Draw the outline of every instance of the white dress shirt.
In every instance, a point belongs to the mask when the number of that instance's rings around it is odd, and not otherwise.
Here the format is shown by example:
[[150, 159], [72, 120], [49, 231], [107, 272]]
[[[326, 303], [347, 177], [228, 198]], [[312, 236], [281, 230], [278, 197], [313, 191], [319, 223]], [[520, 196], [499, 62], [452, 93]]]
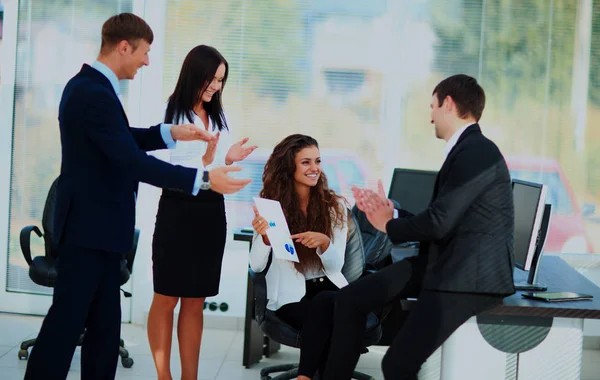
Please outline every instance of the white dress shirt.
[[[271, 264], [266, 274], [268, 309], [274, 311], [286, 304], [299, 302], [306, 293], [306, 277], [300, 272], [296, 270], [294, 264], [290, 261], [273, 257]], [[345, 219], [342, 226], [333, 227], [333, 239], [325, 252], [321, 252], [320, 247], [317, 251], [318, 256], [321, 260], [324, 269], [319, 272], [322, 276], [326, 276], [339, 288], [346, 286], [348, 282], [341, 272], [344, 262], [348, 230], [348, 223]], [[250, 267], [256, 272], [262, 272], [266, 267], [271, 249], [271, 247], [264, 244], [262, 236], [255, 232], [249, 258]], [[319, 274], [311, 273], [311, 277]]]
[[[226, 155], [231, 145], [231, 136], [228, 129], [223, 129], [220, 133], [219, 141], [216, 150], [213, 162], [205, 167], [201, 158], [206, 152], [209, 143], [202, 141], [178, 141], [174, 149], [170, 149], [170, 163], [180, 165], [192, 168], [196, 168], [201, 172], [206, 169], [207, 170], [217, 167], [226, 165], [225, 160]], [[209, 116], [209, 123], [208, 132], [215, 136], [219, 132], [217, 126], [214, 124]], [[206, 129], [200, 117], [194, 114], [194, 118], [193, 123], [200, 128]], [[189, 123], [186, 117], [182, 117], [177, 124], [182, 124]]]

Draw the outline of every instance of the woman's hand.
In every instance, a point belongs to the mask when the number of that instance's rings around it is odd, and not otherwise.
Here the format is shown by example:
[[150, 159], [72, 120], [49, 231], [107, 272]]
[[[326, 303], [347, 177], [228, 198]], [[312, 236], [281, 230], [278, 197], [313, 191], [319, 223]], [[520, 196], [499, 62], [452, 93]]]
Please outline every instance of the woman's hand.
[[207, 150], [206, 151], [202, 158], [202, 160], [204, 167], [208, 166], [209, 165], [214, 161], [216, 150], [220, 135], [219, 131], [215, 136], [214, 140], [208, 142]]
[[238, 162], [243, 160], [257, 148], [257, 145], [246, 147], [243, 145], [248, 142], [249, 138], [245, 138], [232, 145], [228, 151], [225, 159], [226, 165], [230, 165], [235, 162]]
[[295, 234], [291, 236], [292, 239], [300, 243], [309, 248], [315, 248], [320, 247], [322, 252], [326, 251], [330, 244], [330, 238], [324, 234], [316, 232], [305, 232], [303, 233]]
[[270, 242], [266, 234], [266, 232], [269, 227], [269, 225], [266, 219], [261, 216], [260, 215], [258, 211], [256, 206], [253, 206], [255, 217], [252, 222], [252, 225], [255, 231], [262, 236], [263, 241], [265, 244], [270, 246]]

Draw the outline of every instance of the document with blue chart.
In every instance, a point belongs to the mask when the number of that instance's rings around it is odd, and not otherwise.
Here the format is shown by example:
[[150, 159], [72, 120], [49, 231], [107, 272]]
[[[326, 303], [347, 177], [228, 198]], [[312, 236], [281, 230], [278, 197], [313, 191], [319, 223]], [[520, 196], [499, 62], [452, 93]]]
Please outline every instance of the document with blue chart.
[[260, 215], [268, 221], [269, 227], [266, 232], [272, 248], [273, 252], [275, 258], [298, 262], [299, 260], [296, 253], [287, 222], [280, 204], [278, 201], [254, 197], [254, 201]]

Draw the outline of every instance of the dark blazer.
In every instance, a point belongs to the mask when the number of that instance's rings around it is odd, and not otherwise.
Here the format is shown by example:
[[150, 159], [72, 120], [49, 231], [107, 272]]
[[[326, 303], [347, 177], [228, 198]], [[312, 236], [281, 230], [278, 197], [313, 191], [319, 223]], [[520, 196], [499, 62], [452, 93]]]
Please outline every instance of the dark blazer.
[[475, 124], [465, 130], [448, 156], [438, 174], [432, 199], [428, 209], [417, 215], [391, 220], [386, 227], [390, 239], [396, 244], [407, 241], [421, 241], [420, 257], [426, 257], [427, 265], [423, 289], [473, 293], [514, 294], [513, 270], [514, 206], [509, 172], [503, 156], [495, 144], [483, 135], [479, 126]]
[[145, 129], [131, 128], [119, 99], [110, 82], [102, 73], [87, 65], [83, 65], [82, 70], [68, 82], [63, 92], [59, 109], [59, 118], [62, 154], [61, 170], [57, 188], [57, 199], [54, 226], [55, 243], [119, 253], [126, 253], [132, 246], [135, 222], [135, 198], [139, 181], [159, 187], [175, 188], [191, 193], [197, 170], [169, 164], [146, 154], [149, 151], [166, 148], [160, 132], [160, 125]]

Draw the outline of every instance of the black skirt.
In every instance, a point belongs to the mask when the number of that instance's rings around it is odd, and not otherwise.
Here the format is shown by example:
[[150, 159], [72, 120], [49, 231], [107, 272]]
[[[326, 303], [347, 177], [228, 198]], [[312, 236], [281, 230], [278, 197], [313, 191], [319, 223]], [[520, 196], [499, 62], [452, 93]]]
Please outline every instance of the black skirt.
[[212, 191], [200, 190], [197, 196], [173, 190], [163, 190], [159, 203], [152, 246], [154, 292], [159, 294], [176, 297], [210, 297], [218, 294], [227, 230], [225, 208], [223, 195]]

